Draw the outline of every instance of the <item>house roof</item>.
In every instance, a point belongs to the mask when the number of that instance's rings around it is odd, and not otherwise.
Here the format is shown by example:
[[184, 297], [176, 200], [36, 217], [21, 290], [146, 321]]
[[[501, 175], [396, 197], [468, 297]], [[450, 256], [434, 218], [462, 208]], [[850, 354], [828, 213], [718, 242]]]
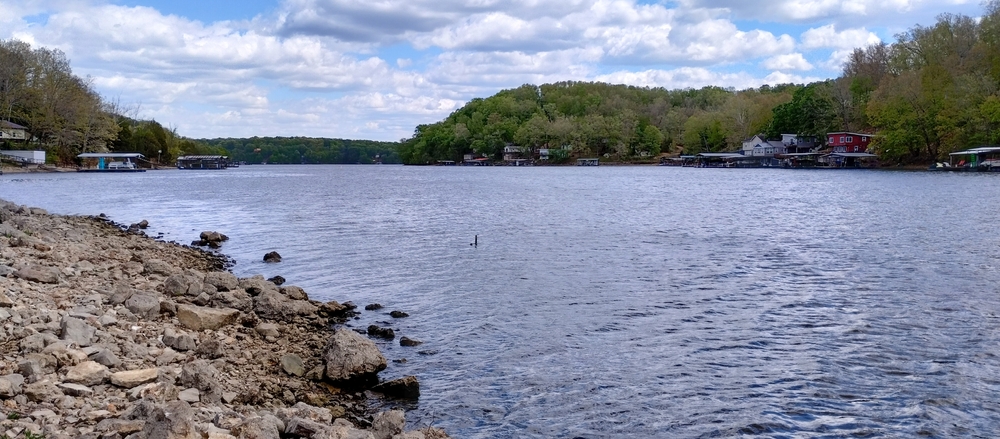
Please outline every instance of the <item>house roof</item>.
[[182, 156], [177, 158], [177, 160], [210, 160], [227, 158], [227, 156], [217, 155], [190, 155], [186, 156]]
[[15, 129], [17, 129], [26, 130], [27, 128], [18, 124], [3, 120], [0, 120], [0, 128]]
[[841, 157], [848, 158], [860, 158], [877, 157], [877, 155], [868, 153], [850, 153], [844, 152], [842, 153], [832, 153], [827, 155], [830, 156]]
[[714, 158], [745, 158], [749, 157], [742, 154], [729, 152], [727, 153], [724, 152], [720, 153], [699, 153], [698, 155], [699, 157]]
[[827, 135], [839, 135], [841, 134], [846, 135], [863, 136], [872, 137], [873, 135], [874, 134], [864, 133], [848, 132], [844, 131], [840, 131], [838, 132], [828, 132]]
[[952, 156], [961, 155], [975, 155], [993, 153], [1000, 153], [1000, 146], [994, 146], [992, 147], [981, 147], [973, 148], [968, 150], [955, 152], [948, 154]]
[[79, 158], [139, 158], [144, 157], [142, 154], [138, 153], [83, 153], [76, 156]]

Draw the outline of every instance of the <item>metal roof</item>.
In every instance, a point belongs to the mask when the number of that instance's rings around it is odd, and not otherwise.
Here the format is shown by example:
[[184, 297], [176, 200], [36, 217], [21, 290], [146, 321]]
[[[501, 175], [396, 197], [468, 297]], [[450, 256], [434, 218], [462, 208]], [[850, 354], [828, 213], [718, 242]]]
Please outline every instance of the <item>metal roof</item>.
[[698, 155], [699, 157], [714, 158], [751, 158], [751, 156], [746, 156], [742, 154], [736, 153], [699, 153]]
[[79, 158], [139, 158], [144, 157], [142, 154], [138, 153], [83, 153], [76, 156]]
[[951, 156], [960, 155], [975, 155], [993, 153], [1000, 153], [1000, 146], [995, 146], [993, 147], [980, 147], [974, 148], [967, 150], [950, 153]]
[[221, 159], [228, 158], [228, 156], [216, 155], [189, 155], [187, 156], [182, 156], [177, 158], [177, 160], [192, 160]]
[[877, 155], [868, 153], [852, 153], [845, 152], [841, 153], [832, 153], [827, 156], [832, 156], [848, 158], [860, 158], [877, 157]]

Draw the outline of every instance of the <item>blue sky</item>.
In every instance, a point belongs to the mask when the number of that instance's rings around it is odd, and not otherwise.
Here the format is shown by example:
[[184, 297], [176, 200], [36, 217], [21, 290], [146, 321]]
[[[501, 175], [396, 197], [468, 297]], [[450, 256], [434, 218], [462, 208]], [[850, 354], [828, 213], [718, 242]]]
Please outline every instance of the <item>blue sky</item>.
[[740, 89], [778, 83], [805, 83], [837, 76], [850, 49], [881, 41], [892, 42], [894, 35], [917, 24], [932, 25], [937, 15], [946, 12], [977, 16], [982, 10], [978, 0], [685, 0], [667, 1], [605, 0], [207, 0], [0, 0], [0, 37], [64, 50], [77, 74], [90, 77], [94, 88], [140, 117], [153, 118], [190, 137], [311, 136], [397, 140], [411, 135], [416, 124], [437, 122], [472, 98], [489, 96], [504, 88], [568, 80], [597, 81], [674, 89], [715, 85]]

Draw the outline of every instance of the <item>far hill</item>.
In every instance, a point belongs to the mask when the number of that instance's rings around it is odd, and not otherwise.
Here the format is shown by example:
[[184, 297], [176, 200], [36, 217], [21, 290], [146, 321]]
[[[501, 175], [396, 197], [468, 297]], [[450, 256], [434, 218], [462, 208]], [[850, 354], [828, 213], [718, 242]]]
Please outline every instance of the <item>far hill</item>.
[[873, 134], [870, 148], [884, 164], [928, 163], [947, 159], [949, 153], [974, 146], [1000, 144], [1000, 0], [984, 1], [984, 14], [977, 18], [956, 14], [941, 14], [934, 26], [916, 26], [900, 34], [894, 44], [881, 43], [854, 50], [847, 58], [840, 77], [819, 82], [741, 90], [707, 87], [696, 90], [676, 90], [583, 82], [564, 82], [504, 90], [491, 97], [474, 99], [438, 123], [417, 126], [414, 135], [400, 146], [400, 160], [410, 164], [427, 164], [443, 160], [458, 161], [469, 155], [499, 160], [516, 156], [538, 158], [544, 150], [552, 162], [583, 156], [626, 161], [662, 153], [735, 151], [744, 140], [760, 133], [773, 140], [786, 133], [825, 139], [829, 131]]
[[233, 161], [255, 164], [263, 163], [278, 164], [370, 164], [378, 162], [386, 164], [396, 164], [400, 163], [397, 151], [399, 143], [378, 141], [298, 137], [253, 137], [251, 138], [230, 138], [202, 139], [197, 141], [218, 149], [224, 149]]

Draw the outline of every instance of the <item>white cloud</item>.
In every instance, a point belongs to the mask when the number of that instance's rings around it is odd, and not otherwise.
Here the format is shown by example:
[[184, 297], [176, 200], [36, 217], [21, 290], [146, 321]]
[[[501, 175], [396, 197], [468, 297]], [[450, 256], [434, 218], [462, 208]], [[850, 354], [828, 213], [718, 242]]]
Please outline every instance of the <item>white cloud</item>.
[[801, 36], [801, 46], [806, 49], [827, 48], [846, 49], [861, 48], [881, 42], [881, 39], [874, 33], [863, 28], [853, 29], [849, 29], [838, 32], [833, 24], [829, 24], [824, 26], [807, 30]]
[[[596, 81], [676, 88], [715, 86], [742, 88], [786, 82], [803, 83], [838, 75], [843, 61], [852, 49], [879, 41], [876, 33], [890, 35], [878, 21], [931, 24], [936, 13], [978, 10], [978, 0], [948, 0], [948, 4], [927, 0], [779, 0], [771, 2], [736, 0], [681, 0], [641, 5], [635, 0], [287, 0], [272, 15], [258, 15], [253, 20], [206, 23], [140, 6], [126, 8], [117, 0], [0, 0], [0, 38], [16, 37], [35, 45], [65, 50], [77, 74], [92, 76], [96, 88], [110, 98], [142, 104], [143, 115], [177, 127], [181, 134], [199, 137], [270, 135], [357, 136], [391, 140], [410, 135], [417, 124], [437, 121], [472, 98], [489, 96], [504, 88], [569, 80]], [[795, 40], [786, 27], [774, 23], [804, 23], [809, 28]]]
[[787, 71], [793, 70], [804, 71], [813, 70], [813, 65], [808, 62], [801, 53], [788, 54], [780, 55], [764, 60], [763, 67], [770, 70]]

